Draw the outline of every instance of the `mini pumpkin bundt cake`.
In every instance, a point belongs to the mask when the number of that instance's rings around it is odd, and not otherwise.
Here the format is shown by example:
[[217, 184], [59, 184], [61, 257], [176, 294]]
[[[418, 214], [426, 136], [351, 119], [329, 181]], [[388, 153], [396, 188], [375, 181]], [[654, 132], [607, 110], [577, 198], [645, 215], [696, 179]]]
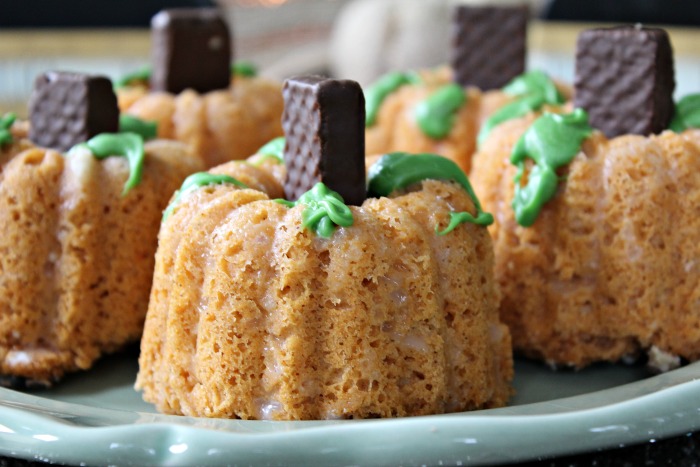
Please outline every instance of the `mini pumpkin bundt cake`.
[[280, 122], [283, 106], [280, 83], [256, 75], [255, 68], [242, 62], [230, 67], [231, 47], [228, 27], [215, 8], [163, 10], [152, 18], [152, 70], [144, 69], [120, 80], [117, 90], [121, 112], [157, 123], [157, 133], [160, 138], [179, 140], [189, 145], [195, 154], [200, 154], [208, 167], [247, 157], [266, 142], [282, 134]]
[[507, 120], [552, 107], [559, 108], [569, 93], [565, 86], [557, 85], [541, 71], [524, 72], [526, 32], [528, 13], [527, 7], [461, 6], [455, 8], [451, 66], [417, 72], [396, 72], [385, 75], [367, 89], [366, 134], [366, 154], [379, 154], [395, 151], [405, 151], [415, 153], [430, 152], [442, 155], [454, 161], [467, 173], [471, 170], [473, 154], [492, 128]]
[[[647, 352], [650, 365], [661, 370], [679, 365], [682, 359], [700, 359], [700, 271], [696, 207], [700, 197], [700, 132], [692, 129], [678, 133], [665, 131], [673, 114], [673, 60], [670, 42], [664, 30], [639, 28], [594, 29], [581, 34], [578, 44], [575, 112], [568, 115], [547, 114], [536, 120], [533, 116], [507, 122], [495, 129], [475, 158], [473, 181], [485, 208], [494, 214], [495, 223], [490, 227], [495, 247], [496, 275], [503, 294], [501, 313], [513, 333], [514, 349], [552, 364], [581, 367], [596, 361], [615, 361]], [[680, 105], [677, 126], [693, 118], [686, 115], [687, 105]]]
[[[13, 385], [30, 384], [49, 385], [67, 372], [89, 368], [98, 357], [139, 339], [147, 307], [160, 219], [170, 197], [187, 175], [203, 168], [199, 160], [189, 155], [181, 143], [160, 140], [145, 142], [135, 133], [103, 133], [116, 130], [118, 123], [116, 98], [108, 78], [53, 72], [39, 76], [30, 105], [32, 146], [12, 156], [0, 172], [0, 223], [4, 226], [0, 241], [0, 383]], [[63, 154], [64, 148], [85, 140]]]
[[362, 92], [356, 82], [304, 76], [285, 82], [285, 163], [287, 171], [284, 187], [267, 169], [243, 162], [232, 162], [189, 178], [175, 197], [161, 227], [154, 280], [142, 344], [136, 388], [162, 412], [197, 416], [280, 420], [385, 417], [439, 413], [505, 405], [511, 393], [512, 359], [508, 329], [499, 322], [490, 240], [486, 227], [492, 218], [481, 210], [466, 177], [453, 162], [439, 156], [392, 154], [384, 157], [370, 169], [368, 199], [364, 165]]

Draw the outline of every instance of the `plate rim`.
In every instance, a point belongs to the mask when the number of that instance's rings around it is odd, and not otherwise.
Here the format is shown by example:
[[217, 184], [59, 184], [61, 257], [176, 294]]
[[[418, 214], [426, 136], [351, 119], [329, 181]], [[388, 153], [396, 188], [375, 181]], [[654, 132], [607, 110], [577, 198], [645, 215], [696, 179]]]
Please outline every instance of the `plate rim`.
[[326, 465], [358, 464], [363, 465], [403, 464], [414, 465], [436, 463], [471, 465], [495, 464], [590, 451], [672, 436], [700, 428], [700, 361], [676, 370], [600, 391], [542, 402], [479, 411], [394, 419], [284, 422], [207, 419], [96, 407], [60, 401], [0, 387], [0, 454], [10, 457], [47, 460], [71, 464], [193, 465], [205, 461], [207, 465], [254, 464], [322, 463]]

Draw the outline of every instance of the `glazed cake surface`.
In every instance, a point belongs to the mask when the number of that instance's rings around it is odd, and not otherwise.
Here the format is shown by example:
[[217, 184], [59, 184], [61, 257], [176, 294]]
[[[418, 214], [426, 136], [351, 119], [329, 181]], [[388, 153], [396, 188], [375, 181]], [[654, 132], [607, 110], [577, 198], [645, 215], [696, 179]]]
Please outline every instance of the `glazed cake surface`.
[[696, 361], [700, 356], [699, 276], [696, 208], [700, 195], [696, 174], [700, 166], [700, 131], [689, 130], [679, 134], [668, 131], [647, 137], [631, 135], [608, 139], [598, 132], [587, 139], [571, 163], [558, 174], [562, 180], [554, 198], [545, 205], [534, 224], [529, 227], [518, 226], [511, 204], [514, 194], [516, 169], [510, 162], [512, 148], [535, 118], [531, 117], [506, 123], [497, 129], [475, 158], [474, 187], [486, 210], [494, 214], [495, 222], [490, 228], [494, 243], [496, 262], [496, 277], [503, 295], [501, 314], [511, 330], [515, 349], [553, 364], [581, 367], [598, 360], [614, 361], [649, 350]]
[[[4, 227], [0, 242], [0, 375], [23, 378], [42, 384], [50, 384], [66, 372], [88, 368], [101, 354], [113, 351], [140, 338], [147, 305], [161, 213], [172, 193], [188, 174], [203, 167], [179, 142], [155, 141], [145, 144], [146, 153], [142, 182], [124, 196], [123, 187], [130, 173], [126, 158], [113, 156], [99, 161], [87, 150], [66, 156], [56, 151], [33, 147], [14, 155], [2, 168], [0, 174], [0, 222]], [[33, 145], [17, 140], [15, 146], [28, 147]]]
[[188, 415], [253, 419], [316, 419], [386, 417], [441, 413], [504, 405], [511, 394], [512, 362], [509, 331], [498, 319], [498, 292], [492, 277], [493, 259], [491, 241], [485, 228], [466, 223], [444, 236], [436, 235], [436, 224], [445, 227], [450, 209], [474, 211], [474, 204], [459, 185], [430, 179], [389, 197], [367, 199], [361, 206], [352, 206], [353, 226], [339, 227], [330, 238], [323, 238], [301, 225], [304, 206], [290, 208], [270, 199], [282, 196], [282, 186], [267, 170], [235, 161], [214, 170], [234, 177], [251, 188], [222, 185], [203, 186], [182, 199], [162, 226], [136, 387], [162, 412]]

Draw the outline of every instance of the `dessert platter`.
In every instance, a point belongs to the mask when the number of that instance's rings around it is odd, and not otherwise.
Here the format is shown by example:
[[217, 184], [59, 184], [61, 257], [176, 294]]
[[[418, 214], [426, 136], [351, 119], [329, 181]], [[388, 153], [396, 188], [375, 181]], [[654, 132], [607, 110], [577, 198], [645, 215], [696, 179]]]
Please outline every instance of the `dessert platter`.
[[293, 76], [280, 83], [258, 80], [249, 66], [230, 65], [229, 33], [215, 9], [167, 10], [153, 17], [153, 67], [113, 85], [107, 77], [51, 70], [37, 77], [26, 122], [7, 114], [0, 124], [0, 350], [0, 455], [78, 465], [464, 465], [503, 464], [641, 443], [695, 431], [700, 423], [700, 265], [695, 212], [700, 191], [695, 175], [700, 167], [700, 97], [674, 102], [673, 47], [665, 30], [637, 25], [585, 30], [578, 38], [575, 84], [557, 83], [541, 71], [524, 71], [527, 9], [520, 7], [458, 6], [454, 21], [455, 52], [448, 68], [391, 74], [365, 90], [356, 81], [312, 75]]
[[578, 371], [553, 372], [543, 364], [516, 359], [514, 383], [516, 394], [507, 408], [453, 414], [392, 419], [280, 422], [210, 419], [159, 414], [132, 389], [137, 370], [137, 351], [107, 357], [86, 374], [73, 375], [54, 389], [29, 393], [0, 388], [0, 455], [29, 459], [43, 459], [74, 465], [261, 465], [319, 464], [330, 465], [436, 465], [469, 465], [502, 464], [630, 445], [686, 433], [698, 429], [697, 395], [700, 390], [700, 365], [694, 364], [650, 378], [642, 366], [601, 364]]

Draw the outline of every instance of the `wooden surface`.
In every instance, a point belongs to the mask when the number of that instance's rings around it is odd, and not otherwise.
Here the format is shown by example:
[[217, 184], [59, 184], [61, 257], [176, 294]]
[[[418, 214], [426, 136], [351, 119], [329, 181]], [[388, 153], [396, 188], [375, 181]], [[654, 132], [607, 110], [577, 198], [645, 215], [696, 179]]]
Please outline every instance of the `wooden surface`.
[[[145, 29], [122, 29], [94, 30], [0, 30], [0, 112], [15, 111], [24, 116], [26, 104], [35, 76], [49, 68], [103, 74], [116, 78], [149, 62], [150, 50], [150, 32]], [[280, 40], [278, 31], [264, 31], [255, 36], [250, 34], [236, 39], [237, 55], [256, 62], [278, 79], [293, 73], [304, 73], [323, 64], [326, 42], [322, 36], [330, 33], [326, 26], [296, 41]], [[529, 30], [529, 68], [543, 69], [558, 78], [568, 81], [573, 77], [574, 52], [577, 35], [582, 30], [596, 25], [572, 23], [557, 23], [534, 21]], [[670, 28], [676, 59], [678, 95], [700, 91], [700, 29], [682, 28]], [[289, 49], [276, 47], [274, 53], [257, 53], [266, 43], [266, 36], [274, 37], [281, 43], [290, 42]]]
[[150, 32], [144, 29], [111, 29], [109, 30], [6, 30], [0, 31], [0, 56], [3, 60], [33, 57], [61, 56], [98, 57], [110, 56], [115, 58], [126, 57], [131, 58], [138, 57], [147, 59], [150, 45]]
[[[51, 56], [60, 57], [94, 57], [102, 58], [109, 57], [147, 60], [150, 52], [150, 32], [144, 29], [72, 30], [28, 30], [0, 30], [0, 60], [35, 58]], [[593, 27], [605, 25], [596, 24], [564, 23], [533, 21], [529, 29], [529, 48], [536, 51], [573, 53], [577, 36], [580, 31]], [[700, 56], [700, 29], [690, 28], [668, 28], [676, 55], [691, 55]], [[260, 42], [260, 38], [248, 38], [249, 41]], [[2, 63], [3, 68], [8, 64]]]
[[[548, 22], [536, 21], [530, 24], [528, 42], [531, 49], [540, 51], [573, 53], [578, 34], [583, 30], [595, 27], [610, 27], [612, 24], [599, 24], [560, 22]], [[666, 27], [670, 35], [676, 55], [691, 55], [700, 56], [700, 28], [688, 28]]]

